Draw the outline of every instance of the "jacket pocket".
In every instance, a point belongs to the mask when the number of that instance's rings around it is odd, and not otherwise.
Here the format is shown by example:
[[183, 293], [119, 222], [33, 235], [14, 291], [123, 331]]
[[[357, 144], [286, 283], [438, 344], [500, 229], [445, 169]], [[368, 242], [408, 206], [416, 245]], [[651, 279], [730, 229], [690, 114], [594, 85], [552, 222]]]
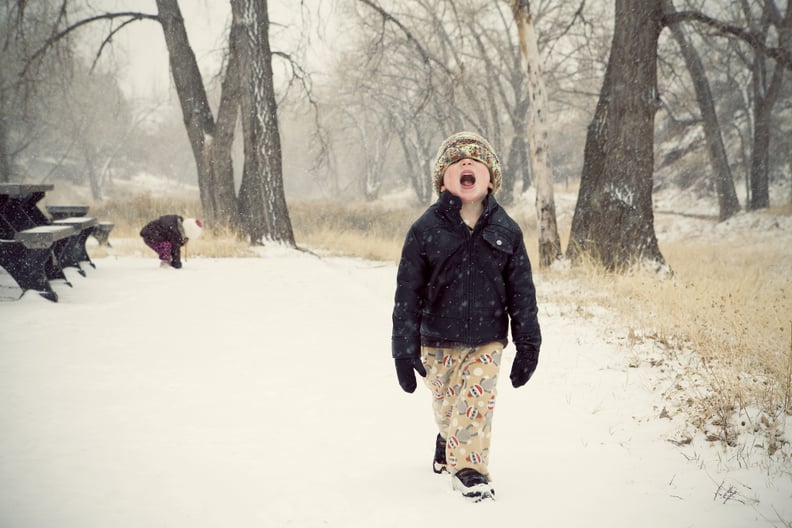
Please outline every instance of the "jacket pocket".
[[493, 249], [506, 255], [512, 255], [514, 251], [514, 245], [509, 233], [499, 229], [491, 227], [484, 228], [484, 230], [482, 235], [484, 239]]
[[482, 233], [483, 242], [478, 244], [477, 259], [481, 276], [477, 279], [484, 284], [489, 283], [488, 288], [494, 288], [499, 291], [504, 289], [503, 284], [503, 275], [515, 250], [515, 245], [508, 231], [495, 228], [489, 226]]

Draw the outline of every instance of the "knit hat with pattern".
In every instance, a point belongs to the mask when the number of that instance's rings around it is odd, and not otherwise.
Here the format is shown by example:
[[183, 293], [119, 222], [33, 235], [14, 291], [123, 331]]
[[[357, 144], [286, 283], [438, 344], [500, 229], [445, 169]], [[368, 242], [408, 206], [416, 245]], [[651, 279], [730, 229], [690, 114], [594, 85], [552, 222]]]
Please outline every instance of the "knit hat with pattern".
[[448, 166], [464, 158], [474, 159], [486, 165], [489, 169], [493, 187], [492, 192], [496, 193], [501, 186], [502, 178], [499, 160], [492, 146], [487, 140], [476, 133], [466, 131], [456, 133], [445, 139], [439, 148], [434, 166], [433, 177], [434, 187], [439, 195], [443, 182], [443, 177]]

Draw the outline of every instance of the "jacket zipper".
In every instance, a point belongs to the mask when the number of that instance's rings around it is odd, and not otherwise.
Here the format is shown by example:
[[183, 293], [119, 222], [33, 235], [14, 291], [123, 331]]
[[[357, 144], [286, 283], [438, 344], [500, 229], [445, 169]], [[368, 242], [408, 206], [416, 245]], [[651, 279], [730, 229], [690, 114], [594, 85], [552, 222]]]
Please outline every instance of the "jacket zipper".
[[463, 224], [468, 233], [467, 246], [467, 261], [468, 259], [466, 278], [467, 301], [466, 314], [466, 342], [470, 344], [472, 336], [472, 332], [471, 328], [472, 324], [471, 320], [472, 308], [472, 279], [471, 279], [473, 268], [472, 256], [473, 250], [473, 239], [475, 226], [470, 230], [467, 225]]

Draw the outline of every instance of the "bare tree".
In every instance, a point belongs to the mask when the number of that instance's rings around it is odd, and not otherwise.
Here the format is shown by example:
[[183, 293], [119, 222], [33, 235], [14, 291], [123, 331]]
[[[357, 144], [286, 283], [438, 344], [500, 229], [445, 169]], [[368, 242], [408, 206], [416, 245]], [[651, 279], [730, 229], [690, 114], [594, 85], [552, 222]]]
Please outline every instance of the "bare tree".
[[[770, 132], [773, 109], [778, 99], [786, 71], [782, 64], [776, 63], [771, 69], [764, 55], [760, 52], [755, 52], [752, 66], [754, 106], [754, 131], [751, 170], [751, 194], [748, 208], [754, 210], [769, 207], [769, 166]], [[792, 51], [792, 2], [787, 2], [786, 14], [782, 16], [774, 0], [765, 0], [759, 19], [751, 19], [751, 9], [747, 2], [743, 2], [745, 13], [751, 27], [751, 33], [761, 42], [767, 42], [770, 28], [775, 26], [781, 47]]]
[[284, 193], [282, 175], [282, 152], [278, 123], [277, 108], [273, 82], [272, 55], [269, 42], [269, 18], [266, 0], [232, 0], [231, 4], [236, 48], [239, 55], [239, 72], [241, 87], [241, 106], [244, 137], [245, 161], [239, 199], [243, 222], [252, 242], [273, 241], [295, 247], [295, 241]]
[[216, 130], [210, 150], [211, 160], [214, 169], [211, 173], [214, 178], [207, 185], [208, 190], [202, 194], [202, 200], [207, 202], [203, 209], [209, 208], [216, 219], [236, 233], [242, 233], [242, 223], [236, 193], [232, 155], [232, 149], [239, 111], [240, 91], [239, 56], [236, 47], [235, 28], [230, 31], [226, 68], [223, 77], [220, 100], [217, 113]]
[[[740, 209], [728, 160], [707, 75], [698, 52], [688, 38], [683, 29], [681, 23], [670, 24], [670, 30], [682, 53], [693, 83], [702, 118], [707, 145], [707, 150], [712, 168], [719, 208], [719, 218], [722, 222], [737, 213]], [[671, 0], [663, 0], [663, 9], [666, 16], [673, 14], [676, 10]]]
[[[54, 44], [79, 27], [102, 20], [122, 20], [121, 24], [109, 31], [97, 55], [116, 33], [133, 21], [144, 19], [155, 20], [162, 25], [173, 77], [198, 174], [198, 179], [204, 213], [213, 228], [225, 225], [235, 228], [242, 225], [253, 243], [266, 239], [278, 241], [294, 246], [294, 239], [283, 190], [280, 142], [273, 82], [272, 53], [269, 47], [267, 2], [263, 0], [232, 2], [235, 25], [231, 32], [231, 52], [227, 65], [217, 123], [212, 113], [195, 56], [189, 42], [177, 0], [156, 0], [158, 15], [135, 12], [104, 13], [87, 17], [56, 32], [30, 57], [30, 61], [40, 60]], [[230, 151], [240, 106], [242, 110], [246, 158], [239, 198], [235, 198], [233, 174]]]
[[528, 142], [532, 172], [536, 183], [536, 203], [539, 232], [539, 266], [550, 266], [553, 262], [562, 259], [561, 244], [557, 226], [555, 206], [553, 172], [550, 158], [547, 128], [545, 117], [547, 110], [547, 97], [533, 20], [529, 0], [512, 0], [512, 7], [515, 20], [519, 30], [520, 46], [527, 68], [531, 117], [529, 127]]
[[50, 40], [65, 17], [65, 0], [59, 5], [50, 2], [29, 4], [20, 0], [6, 0], [0, 4], [0, 182], [24, 177], [17, 160], [26, 152], [36, 150], [46, 135], [46, 117], [62, 95], [74, 61], [71, 43], [65, 43], [56, 53], [31, 61], [30, 53]]
[[752, 53], [748, 66], [752, 73], [751, 92], [753, 103], [753, 132], [748, 209], [752, 210], [769, 207], [769, 154], [773, 111], [783, 85], [786, 71], [792, 71], [792, 3], [786, 2], [786, 12], [782, 13], [775, 0], [764, 0], [754, 3], [740, 0], [738, 4], [741, 9], [744, 25], [728, 23], [714, 18], [698, 11], [682, 11], [667, 15], [665, 23], [671, 25], [678, 21], [689, 20], [705, 25], [721, 35], [738, 39], [748, 45]]
[[[406, 133], [402, 149], [408, 161], [426, 157], [425, 149], [415, 149], [418, 143], [435, 144], [452, 131], [468, 128], [487, 136], [500, 152], [504, 162], [504, 180], [499, 200], [506, 204], [511, 202], [518, 174], [523, 184], [530, 176], [528, 151], [529, 117], [532, 96], [516, 38], [510, 38], [515, 32], [514, 18], [508, 3], [459, 0], [430, 1], [418, 0], [405, 4], [389, 5], [387, 11], [373, 0], [358, 0], [375, 18], [360, 16], [365, 54], [360, 61], [368, 67], [358, 76], [354, 76], [354, 104], [360, 104], [362, 88], [373, 112], [379, 106], [396, 115], [392, 121], [401, 138]], [[423, 198], [423, 186], [417, 185], [416, 193]], [[409, 165], [427, 165], [425, 161]]]
[[69, 147], [65, 146], [53, 149], [62, 151], [73, 150], [71, 157], [82, 165], [81, 180], [87, 180], [92, 198], [97, 201], [103, 199], [104, 187], [104, 177], [112, 161], [121, 162], [118, 152], [136, 126], [131, 109], [126, 103], [117, 81], [117, 77], [112, 73], [89, 73], [84, 65], [77, 63], [74, 67], [71, 81], [64, 91], [60, 105], [52, 110], [48, 118], [48, 135], [53, 136], [52, 144], [63, 145], [61, 138], [68, 138]]
[[665, 268], [666, 264], [659, 248], [654, 230], [652, 199], [653, 177], [653, 137], [654, 119], [657, 107], [657, 49], [662, 20], [661, 4], [655, 0], [615, 0], [615, 25], [610, 57], [594, 118], [589, 126], [584, 157], [584, 165], [567, 254], [574, 262], [587, 255], [608, 269], [615, 270], [636, 265], [647, 264], [655, 268]]
[[[177, 0], [156, 0], [159, 21], [162, 26], [169, 57], [174, 84], [179, 98], [186, 130], [196, 164], [201, 202], [208, 225], [216, 228], [225, 225], [233, 227], [239, 224], [237, 207], [233, 194], [229, 194], [229, 188], [233, 190], [233, 173], [230, 154], [231, 142], [227, 135], [233, 136], [233, 130], [236, 120], [236, 102], [230, 101], [228, 93], [222, 99], [221, 110], [230, 114], [222, 120], [224, 127], [222, 140], [219, 144], [215, 142], [216, 124], [211, 110], [195, 55], [189, 42], [182, 15]], [[232, 90], [236, 87], [232, 76], [223, 87]], [[234, 59], [229, 62], [231, 75], [235, 74]]]

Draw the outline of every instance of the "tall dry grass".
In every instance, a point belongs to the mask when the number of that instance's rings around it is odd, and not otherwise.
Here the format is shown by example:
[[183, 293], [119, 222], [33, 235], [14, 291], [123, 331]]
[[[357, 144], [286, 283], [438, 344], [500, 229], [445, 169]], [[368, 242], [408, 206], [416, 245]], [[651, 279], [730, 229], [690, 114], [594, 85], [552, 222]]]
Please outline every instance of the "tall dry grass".
[[351, 255], [373, 260], [398, 261], [403, 241], [410, 226], [418, 217], [423, 209], [390, 210], [371, 204], [347, 205], [327, 202], [323, 203], [310, 202], [290, 205], [290, 214], [297, 243], [325, 255]]
[[[614, 317], [606, 323], [626, 331], [627, 350], [634, 350], [635, 358], [625, 358], [636, 367], [642, 360], [667, 371], [670, 377], [662, 390], [669, 406], [661, 414], [666, 417], [681, 415], [693, 427], [678, 440], [689, 443], [695, 430], [704, 432], [707, 438], [737, 446], [742, 435], [751, 436], [752, 445], [773, 454], [787, 442], [782, 436], [787, 416], [792, 414], [792, 306], [790, 294], [790, 250], [778, 245], [740, 246], [726, 243], [688, 242], [665, 243], [661, 250], [674, 273], [671, 277], [640, 270], [619, 274], [608, 273], [590, 264], [564, 272], [546, 271], [546, 280], [563, 280], [571, 276], [579, 286], [564, 303], [604, 306]], [[658, 345], [647, 349], [653, 353], [641, 357], [647, 343]], [[573, 297], [585, 294], [585, 301]]]
[[[90, 215], [102, 220], [113, 222], [114, 226], [110, 235], [112, 250], [102, 246], [91, 248], [91, 256], [102, 257], [109, 254], [122, 255], [138, 254], [155, 255], [143, 242], [138, 234], [143, 226], [150, 221], [166, 214], [179, 214], [186, 218], [201, 218], [201, 204], [197, 198], [155, 197], [148, 194], [140, 194], [121, 199], [107, 201], [91, 205]], [[204, 229], [200, 238], [188, 242], [185, 251], [186, 257], [210, 257], [214, 258], [233, 257], [252, 257], [256, 255], [247, 243], [226, 230]]]

